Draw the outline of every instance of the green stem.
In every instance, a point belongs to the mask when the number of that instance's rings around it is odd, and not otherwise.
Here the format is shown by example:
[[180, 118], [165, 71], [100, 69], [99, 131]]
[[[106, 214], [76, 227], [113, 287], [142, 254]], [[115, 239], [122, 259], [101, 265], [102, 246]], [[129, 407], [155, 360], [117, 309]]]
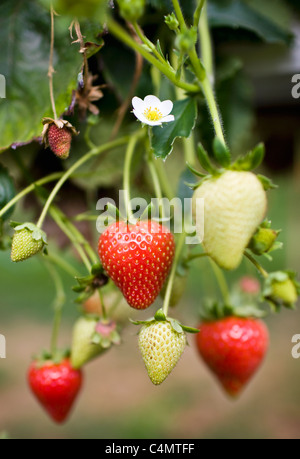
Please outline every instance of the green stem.
[[50, 174], [50, 175], [39, 180], [33, 183], [27, 187], [15, 196], [6, 206], [1, 209], [0, 214], [0, 218], [8, 210], [18, 202], [18, 201], [31, 192], [35, 190], [36, 187], [41, 186], [49, 182], [54, 181], [60, 178], [63, 174], [63, 172], [58, 172], [56, 173]]
[[92, 158], [106, 151], [117, 147], [127, 142], [130, 138], [127, 136], [114, 141], [105, 144], [92, 150], [87, 153], [73, 164], [63, 175], [57, 183], [53, 189], [47, 200], [39, 219], [37, 223], [37, 227], [41, 228], [42, 226], [48, 211], [59, 190], [68, 179], [75, 171], [77, 169]]
[[51, 206], [49, 210], [51, 216], [56, 223], [59, 227], [70, 240], [73, 244], [82, 260], [88, 271], [90, 273], [91, 269], [91, 265], [89, 260], [86, 255], [82, 247], [66, 223], [64, 216], [60, 213], [59, 209], [54, 206]]
[[199, 24], [200, 43], [202, 60], [207, 74], [210, 81], [213, 77], [214, 72], [213, 69], [213, 55], [211, 38], [208, 24], [207, 11], [207, 3], [203, 3], [206, 0], [202, 1], [203, 5], [203, 9], [200, 21], [197, 22], [197, 26]]
[[268, 276], [268, 274], [266, 270], [260, 265], [258, 261], [254, 259], [254, 258], [249, 252], [245, 251], [244, 253], [245, 257], [249, 259], [251, 262], [261, 274], [264, 278], [267, 278]]
[[165, 216], [164, 207], [162, 201], [162, 197], [163, 199], [160, 183], [159, 176], [158, 176], [156, 168], [154, 164], [154, 160], [153, 157], [152, 152], [149, 148], [149, 151], [147, 157], [147, 162], [148, 166], [151, 176], [155, 193], [157, 200], [158, 198], [159, 208], [159, 214], [163, 219]]
[[173, 5], [175, 13], [177, 17], [179, 24], [180, 29], [182, 30], [187, 27], [186, 26], [183, 14], [181, 9], [180, 4], [178, 0], [172, 0]]
[[105, 307], [104, 302], [103, 296], [101, 288], [98, 289], [99, 298], [101, 306], [101, 318], [105, 320], [107, 319], [107, 312]]
[[163, 312], [167, 318], [169, 305], [174, 281], [178, 264], [185, 241], [185, 239], [186, 235], [184, 231], [180, 236], [180, 237], [177, 244], [175, 256], [170, 275], [168, 281], [165, 294], [163, 306]]
[[194, 15], [194, 27], [198, 27], [202, 10], [204, 6], [205, 0], [198, 0], [198, 2]]
[[46, 263], [47, 268], [54, 283], [56, 291], [56, 296], [53, 304], [54, 310], [54, 318], [52, 331], [51, 342], [51, 347], [50, 347], [52, 358], [54, 358], [57, 350], [57, 343], [60, 325], [61, 323], [62, 308], [66, 300], [66, 298], [62, 282], [60, 276], [52, 265], [48, 263]]
[[133, 155], [138, 138], [138, 136], [132, 136], [130, 139], [126, 150], [124, 166], [123, 185], [125, 203], [125, 207], [127, 218], [130, 222], [131, 216], [132, 218], [131, 197], [130, 190], [131, 186], [130, 173], [132, 162]]
[[230, 303], [230, 297], [228, 288], [225, 277], [222, 271], [214, 261], [210, 258], [209, 259], [210, 263], [213, 270], [220, 289], [225, 305], [229, 305]]
[[[188, 52], [188, 53], [191, 63], [194, 69], [196, 75], [199, 81], [202, 82], [205, 78], [205, 70], [197, 54], [195, 46]], [[187, 28], [181, 8], [178, 0], [172, 0], [173, 6], [179, 23], [180, 29], [182, 32], [187, 29]]]
[[165, 65], [165, 64], [168, 65], [166, 61], [161, 55], [158, 51], [153, 43], [146, 37], [141, 29], [137, 23], [138, 22], [135, 22], [132, 24], [137, 35], [144, 44], [148, 46], [156, 57], [161, 63]]
[[223, 132], [221, 118], [218, 110], [213, 91], [211, 84], [208, 77], [207, 77], [201, 82], [203, 92], [207, 103], [210, 114], [212, 119], [215, 132], [220, 141], [225, 145], [225, 140]]
[[91, 261], [93, 264], [98, 263], [98, 259], [97, 255], [90, 245], [88, 241], [86, 240], [82, 234], [76, 227], [76, 226], [71, 223], [65, 215], [65, 222], [67, 226], [73, 234], [76, 239], [80, 245], [84, 248]]
[[187, 263], [188, 263], [196, 259], [197, 259], [209, 256], [207, 253], [200, 253], [196, 254], [191, 254], [185, 258], [184, 262]]
[[107, 22], [110, 32], [122, 42], [131, 48], [138, 52], [149, 62], [156, 67], [172, 82], [176, 85], [189, 92], [198, 93], [200, 89], [198, 85], [188, 83], [184, 81], [177, 79], [175, 70], [166, 63], [161, 62], [147, 51], [142, 45], [138, 43], [130, 37], [122, 27], [110, 17], [109, 17]]
[[47, 259], [59, 267], [67, 273], [73, 277], [78, 277], [80, 274], [74, 267], [63, 258], [60, 256], [52, 252], [47, 254]]
[[159, 181], [160, 181], [162, 189], [166, 197], [170, 200], [174, 199], [175, 194], [172, 188], [170, 178], [167, 174], [164, 165], [163, 161], [159, 159], [156, 159], [158, 160], [153, 161]]
[[208, 107], [213, 123], [214, 129], [218, 138], [224, 145], [226, 144], [223, 132], [221, 116], [218, 110], [214, 94], [212, 85], [213, 75], [213, 53], [211, 40], [209, 28], [208, 24], [207, 9], [207, 3], [204, 3], [203, 9], [200, 21], [199, 28], [201, 47], [202, 60], [203, 60], [206, 76], [202, 81], [201, 85]]

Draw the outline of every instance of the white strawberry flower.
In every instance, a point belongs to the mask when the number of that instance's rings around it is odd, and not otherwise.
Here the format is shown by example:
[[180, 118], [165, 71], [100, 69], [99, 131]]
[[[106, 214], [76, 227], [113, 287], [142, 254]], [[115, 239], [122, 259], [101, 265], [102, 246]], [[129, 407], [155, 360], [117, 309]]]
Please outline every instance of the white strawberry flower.
[[171, 100], [160, 101], [160, 99], [153, 95], [148, 95], [143, 100], [138, 97], [133, 97], [132, 102], [133, 108], [133, 112], [137, 119], [143, 123], [152, 126], [156, 126], [160, 125], [164, 122], [170, 122], [175, 120], [174, 115], [170, 115], [173, 108], [173, 104]]

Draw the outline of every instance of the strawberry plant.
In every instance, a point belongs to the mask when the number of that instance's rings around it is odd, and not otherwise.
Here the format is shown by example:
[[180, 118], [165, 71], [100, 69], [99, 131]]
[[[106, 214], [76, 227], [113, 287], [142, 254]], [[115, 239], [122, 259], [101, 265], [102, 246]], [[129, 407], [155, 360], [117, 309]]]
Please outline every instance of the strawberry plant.
[[[277, 239], [280, 233], [267, 218], [269, 194], [278, 192], [270, 179], [259, 173], [266, 147], [250, 138], [243, 138], [239, 129], [226, 114], [229, 103], [220, 87], [239, 71], [231, 58], [220, 66], [214, 60], [214, 47], [209, 27], [231, 27], [230, 21], [269, 42], [290, 42], [290, 34], [244, 1], [230, 1], [223, 5], [213, 0], [191, 2], [158, 0], [77, 1], [56, 0], [30, 2], [28, 11], [22, 4], [15, 14], [17, 22], [27, 27], [35, 38], [30, 44], [21, 26], [15, 37], [26, 51], [16, 64], [15, 87], [9, 88], [8, 97], [0, 104], [0, 147], [6, 167], [0, 166], [0, 201], [1, 247], [13, 262], [30, 263], [34, 256], [47, 266], [56, 292], [52, 337], [49, 350], [31, 364], [28, 379], [33, 393], [56, 423], [65, 421], [80, 390], [85, 364], [108, 354], [111, 348], [122, 344], [122, 331], [126, 324], [137, 331], [137, 344], [152, 384], [159, 385], [181, 370], [179, 360], [188, 344], [196, 346], [203, 361], [217, 377], [228, 394], [237, 396], [260, 366], [268, 348], [268, 331], [262, 320], [269, 312], [280, 312], [282, 307], [294, 309], [300, 290], [297, 275], [283, 267], [272, 267], [272, 253], [283, 246]], [[207, 298], [205, 291], [199, 289], [201, 324], [179, 305], [188, 305], [188, 279], [191, 271], [201, 278], [204, 272], [201, 262], [207, 259], [219, 288], [215, 298]], [[63, 269], [73, 280], [73, 300], [79, 312], [67, 353], [58, 349], [59, 328], [65, 300], [64, 286], [59, 275]], [[27, 79], [31, 58], [37, 68], [26, 94], [20, 80], [19, 69]], [[137, 315], [147, 308], [149, 317], [121, 317], [124, 300]], [[47, 67], [32, 52], [36, 42], [49, 53]], [[67, 248], [59, 250], [53, 229], [56, 225], [68, 241]], [[8, 170], [10, 152], [17, 168], [16, 186]], [[10, 15], [13, 2], [4, 0], [0, 8], [1, 16]], [[64, 256], [69, 252], [81, 262], [79, 272]], [[241, 112], [238, 117], [244, 133], [252, 132]], [[232, 283], [231, 270], [242, 276], [238, 290]], [[246, 263], [257, 271], [257, 280], [247, 276]], [[85, 205], [78, 211], [77, 195]], [[153, 34], [153, 18], [160, 20]], [[20, 206], [25, 197], [30, 205]], [[30, 112], [30, 100], [37, 100]], [[71, 211], [63, 205], [69, 199]], [[112, 293], [116, 300], [109, 306]], [[43, 167], [36, 167], [39, 157]], [[18, 223], [8, 218], [24, 219]]]

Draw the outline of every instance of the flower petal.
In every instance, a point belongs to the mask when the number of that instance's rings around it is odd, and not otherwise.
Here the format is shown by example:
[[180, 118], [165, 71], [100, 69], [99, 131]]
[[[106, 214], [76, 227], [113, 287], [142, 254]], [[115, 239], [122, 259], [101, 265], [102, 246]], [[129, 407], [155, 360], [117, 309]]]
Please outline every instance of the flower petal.
[[133, 112], [137, 119], [144, 123], [147, 121], [148, 121], [145, 117], [141, 111], [137, 110], [134, 109]]
[[147, 95], [144, 99], [145, 108], [147, 107], [158, 108], [160, 109], [161, 102], [160, 99], [153, 95]]
[[143, 111], [144, 107], [144, 101], [140, 98], [136, 96], [134, 97], [133, 97], [132, 101], [132, 105], [134, 109], [139, 111]]
[[175, 119], [174, 115], [168, 115], [164, 117], [160, 120], [163, 122], [170, 122], [175, 120]]
[[173, 107], [173, 102], [170, 100], [164, 100], [166, 101], [162, 101], [160, 106], [160, 110], [163, 116], [167, 116], [172, 111]]

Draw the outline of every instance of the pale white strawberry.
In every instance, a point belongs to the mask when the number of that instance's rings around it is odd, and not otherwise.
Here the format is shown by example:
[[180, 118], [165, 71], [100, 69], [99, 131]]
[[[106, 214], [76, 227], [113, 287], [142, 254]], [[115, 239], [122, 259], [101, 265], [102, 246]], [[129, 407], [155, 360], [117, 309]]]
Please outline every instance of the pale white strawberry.
[[193, 197], [193, 214], [198, 234], [200, 234], [202, 223], [196, 218], [198, 205], [197, 198], [204, 198], [204, 226], [203, 245], [205, 250], [220, 267], [230, 270], [238, 267], [242, 259], [243, 253], [256, 229], [263, 219], [265, 215], [267, 207], [267, 200], [265, 191], [261, 182], [252, 172], [238, 171], [227, 171], [218, 176], [209, 178], [203, 181], [201, 185], [195, 190]]
[[139, 333], [139, 347], [149, 376], [153, 384], [158, 385], [162, 383], [176, 365], [184, 350], [186, 343], [186, 335], [183, 330], [181, 334], [177, 332], [168, 321], [154, 321], [147, 324], [143, 325]]

